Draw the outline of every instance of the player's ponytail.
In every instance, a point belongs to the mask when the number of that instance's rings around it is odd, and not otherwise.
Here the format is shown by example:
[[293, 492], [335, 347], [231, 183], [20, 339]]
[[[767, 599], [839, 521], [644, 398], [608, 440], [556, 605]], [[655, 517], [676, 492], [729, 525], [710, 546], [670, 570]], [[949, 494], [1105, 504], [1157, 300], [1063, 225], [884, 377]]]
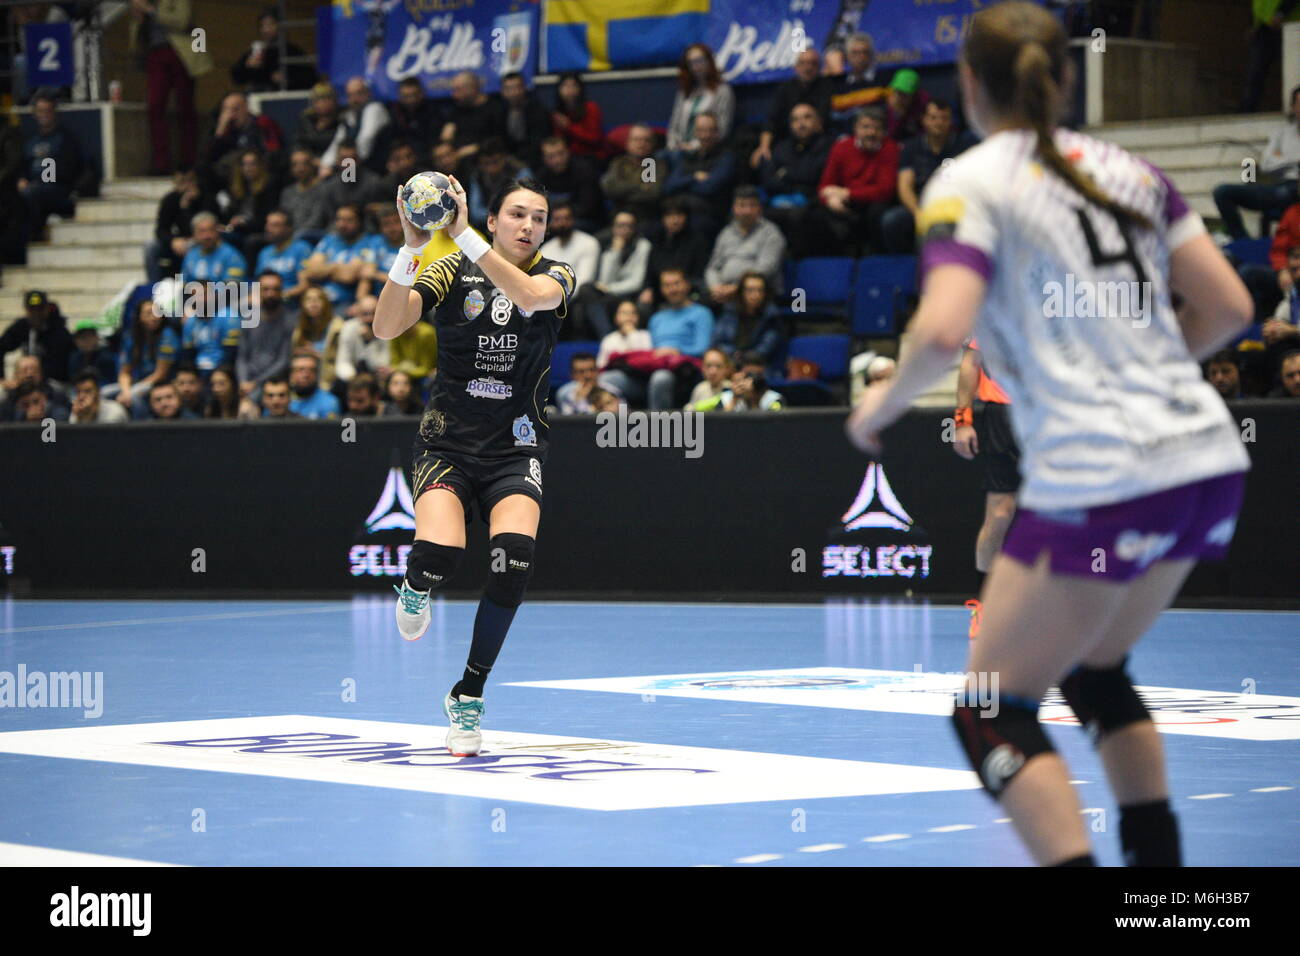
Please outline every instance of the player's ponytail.
[[986, 91], [994, 109], [1029, 126], [1036, 135], [1036, 150], [1044, 165], [1090, 202], [1109, 211], [1122, 222], [1150, 229], [1149, 218], [1118, 202], [1101, 190], [1093, 179], [1069, 161], [1059, 152], [1052, 137], [1062, 90], [1067, 51], [1066, 35], [1057, 20], [1039, 5], [1023, 2], [1006, 2], [980, 12], [973, 18], [962, 56]]

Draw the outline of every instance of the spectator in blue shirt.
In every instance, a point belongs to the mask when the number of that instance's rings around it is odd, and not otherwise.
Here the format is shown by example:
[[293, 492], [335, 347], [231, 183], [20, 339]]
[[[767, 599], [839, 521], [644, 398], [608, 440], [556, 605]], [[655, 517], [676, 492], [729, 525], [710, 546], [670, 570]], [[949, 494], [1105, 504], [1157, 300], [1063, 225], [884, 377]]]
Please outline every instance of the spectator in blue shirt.
[[192, 411], [183, 407], [178, 390], [172, 382], [157, 382], [150, 388], [149, 399], [150, 417], [155, 420], [163, 420], [176, 421], [184, 419], [199, 419], [199, 415]]
[[330, 392], [319, 387], [320, 363], [316, 356], [310, 353], [300, 353], [295, 355], [291, 361], [290, 376], [290, 386], [294, 397], [290, 404], [290, 410], [304, 417], [316, 419], [337, 418], [340, 411], [339, 400]]
[[185, 319], [182, 334], [182, 358], [193, 363], [204, 377], [221, 364], [234, 364], [241, 326], [239, 317], [222, 308], [209, 310], [205, 304], [200, 304], [196, 312]]
[[70, 355], [68, 365], [70, 380], [85, 368], [96, 373], [97, 381], [101, 387], [117, 380], [117, 364], [114, 354], [101, 340], [95, 320], [83, 320], [77, 323], [74, 334], [75, 351]]
[[716, 320], [713, 335], [713, 346], [732, 358], [738, 353], [756, 354], [761, 357], [769, 378], [781, 378], [784, 374], [783, 366], [788, 348], [788, 334], [785, 321], [773, 302], [768, 280], [762, 274], [750, 271], [741, 276], [739, 295], [726, 306]]
[[[673, 267], [661, 271], [660, 289], [664, 305], [650, 317], [648, 326], [656, 357], [663, 358], [685, 355], [700, 358], [709, 346], [712, 339], [714, 322], [712, 314], [708, 308], [689, 299], [690, 285], [682, 269]], [[600, 383], [635, 402], [648, 398], [650, 410], [664, 410], [681, 406], [674, 399], [680, 377], [677, 372], [662, 367], [651, 374], [648, 383], [624, 370], [617, 369], [606, 372], [601, 378]], [[693, 381], [683, 381], [682, 385], [694, 385]]]
[[[362, 279], [362, 271], [367, 264], [362, 253], [367, 246], [367, 238], [363, 233], [363, 214], [360, 206], [351, 202], [339, 206], [335, 214], [334, 231], [322, 239], [304, 265], [301, 276], [306, 282], [322, 284], [335, 310], [341, 311], [354, 302], [358, 296], [369, 292], [369, 282]], [[360, 287], [364, 281], [365, 288]]]
[[180, 336], [174, 326], [165, 322], [161, 309], [152, 299], [145, 299], [140, 302], [134, 322], [128, 324], [122, 336], [117, 384], [104, 388], [101, 394], [104, 399], [115, 398], [138, 419], [147, 417], [149, 392], [155, 383], [170, 380], [174, 364], [179, 358], [181, 345]]
[[254, 274], [259, 275], [268, 271], [276, 272], [282, 279], [285, 299], [295, 300], [306, 287], [299, 282], [299, 275], [304, 264], [312, 253], [312, 246], [304, 240], [293, 238], [294, 223], [290, 214], [283, 209], [277, 209], [266, 215], [265, 232], [268, 242], [259, 253]]
[[182, 260], [181, 269], [184, 282], [199, 281], [242, 281], [246, 278], [247, 268], [243, 255], [232, 246], [221, 239], [219, 221], [215, 215], [209, 212], [201, 212], [192, 218], [193, 243]]
[[699, 144], [697, 149], [676, 151], [669, 154], [670, 173], [663, 187], [663, 197], [678, 196], [685, 203], [698, 230], [710, 240], [719, 232], [724, 222], [736, 171], [735, 155], [723, 143], [717, 118], [713, 113], [705, 111], [695, 116], [695, 137]]
[[385, 283], [393, 262], [404, 243], [404, 238], [400, 218], [391, 201], [379, 215], [380, 233], [367, 236], [367, 247], [362, 251], [367, 263], [362, 277], [369, 282], [372, 294], [377, 296]]

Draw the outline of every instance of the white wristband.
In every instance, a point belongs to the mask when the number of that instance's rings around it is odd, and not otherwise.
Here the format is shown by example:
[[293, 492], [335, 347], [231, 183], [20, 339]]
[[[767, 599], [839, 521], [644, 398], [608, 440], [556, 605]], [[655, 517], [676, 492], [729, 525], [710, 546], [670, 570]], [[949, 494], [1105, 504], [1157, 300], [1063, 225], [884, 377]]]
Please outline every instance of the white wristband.
[[399, 285], [406, 287], [412, 287], [418, 275], [419, 261], [416, 257], [417, 252], [404, 244], [395, 257], [388, 274], [389, 279]]
[[473, 229], [467, 226], [461, 233], [454, 237], [454, 242], [469, 259], [474, 263], [490, 250], [491, 246]]

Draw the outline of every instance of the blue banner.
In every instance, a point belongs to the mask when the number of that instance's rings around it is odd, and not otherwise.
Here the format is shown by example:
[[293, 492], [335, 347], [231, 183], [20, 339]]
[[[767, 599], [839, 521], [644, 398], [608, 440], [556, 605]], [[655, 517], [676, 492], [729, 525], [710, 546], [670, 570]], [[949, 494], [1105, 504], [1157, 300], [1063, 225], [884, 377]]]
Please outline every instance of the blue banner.
[[71, 23], [64, 22], [29, 24], [25, 26], [26, 60], [26, 81], [29, 88], [72, 86], [75, 81], [75, 66]]
[[497, 91], [502, 75], [518, 71], [530, 81], [537, 68], [538, 3], [527, 0], [483, 0], [463, 5], [449, 0], [335, 0], [331, 7], [318, 11], [319, 46], [326, 53], [321, 66], [334, 85], [341, 88], [351, 76], [362, 75], [368, 80], [377, 99], [396, 100], [398, 83], [411, 75], [421, 80], [430, 95], [447, 95], [453, 75], [468, 70], [479, 75], [487, 92]]

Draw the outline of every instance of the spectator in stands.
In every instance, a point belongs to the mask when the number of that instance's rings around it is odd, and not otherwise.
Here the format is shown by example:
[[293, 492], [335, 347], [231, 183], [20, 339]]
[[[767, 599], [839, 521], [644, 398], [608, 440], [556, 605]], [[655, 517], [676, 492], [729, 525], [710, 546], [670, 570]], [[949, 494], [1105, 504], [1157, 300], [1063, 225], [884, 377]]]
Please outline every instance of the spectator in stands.
[[299, 315], [291, 340], [294, 354], [309, 352], [317, 357], [320, 369], [324, 370], [326, 388], [333, 384], [334, 364], [338, 347], [338, 341], [345, 319], [336, 314], [324, 290], [314, 285], [303, 293]]
[[1248, 48], [1245, 85], [1240, 109], [1243, 114], [1256, 112], [1270, 72], [1281, 51], [1282, 41], [1282, 26], [1286, 21], [1300, 19], [1300, 8], [1294, 0], [1253, 0], [1252, 6], [1254, 23]]
[[[309, 151], [315, 158], [323, 155], [333, 142], [340, 125], [338, 97], [333, 87], [329, 82], [321, 82], [312, 87], [310, 103], [300, 116], [294, 140], [295, 149]], [[313, 171], [314, 177], [319, 171], [319, 164]]]
[[631, 212], [623, 211], [615, 215], [609, 245], [601, 252], [596, 281], [578, 291], [581, 317], [575, 317], [575, 325], [585, 318], [586, 330], [578, 327], [573, 334], [601, 339], [612, 330], [608, 311], [621, 298], [637, 294], [643, 288], [651, 246], [648, 240], [640, 235], [636, 217]]
[[355, 204], [362, 207], [375, 196], [375, 184], [380, 177], [367, 166], [362, 165], [356, 144], [348, 139], [339, 144], [337, 151], [338, 160], [334, 172], [321, 185], [324, 190], [324, 198], [332, 217], [343, 204]]
[[182, 406], [180, 396], [176, 386], [169, 382], [156, 382], [151, 388], [149, 394], [149, 404], [150, 416], [153, 420], [174, 421], [199, 418], [198, 414]]
[[889, 208], [882, 218], [883, 240], [887, 251], [892, 254], [910, 254], [916, 250], [915, 221], [919, 211], [919, 199], [930, 178], [944, 162], [955, 157], [975, 143], [971, 134], [954, 130], [952, 106], [943, 100], [932, 99], [927, 104], [922, 121], [923, 133], [904, 142], [900, 152], [897, 192], [900, 205]]
[[345, 141], [356, 144], [356, 155], [361, 163], [366, 164], [370, 162], [374, 145], [378, 134], [389, 122], [389, 113], [382, 103], [373, 99], [369, 84], [363, 77], [354, 76], [345, 83], [347, 106], [340, 115], [339, 126], [332, 142], [321, 157], [321, 167], [323, 175], [328, 175], [337, 169], [344, 158], [340, 153], [340, 148]]
[[177, 369], [172, 381], [177, 391], [182, 409], [193, 412], [196, 417], [203, 417], [205, 398], [204, 380], [196, 366], [188, 362], [183, 362]]
[[1300, 398], [1300, 348], [1287, 353], [1282, 357], [1279, 376], [1281, 385], [1269, 393], [1269, 397], [1286, 398]]
[[480, 144], [491, 137], [504, 136], [504, 110], [500, 100], [490, 98], [482, 89], [482, 81], [477, 73], [467, 70], [456, 74], [451, 83], [451, 105], [438, 140], [453, 145], [457, 163], [477, 154]]
[[600, 244], [592, 235], [575, 227], [574, 208], [568, 201], [551, 201], [547, 227], [547, 238], [539, 250], [544, 257], [567, 263], [573, 268], [578, 287], [594, 282], [597, 277], [601, 251]]
[[667, 147], [669, 151], [697, 149], [700, 145], [695, 127], [696, 120], [703, 113], [710, 113], [716, 118], [719, 140], [725, 141], [730, 137], [735, 110], [735, 97], [732, 88], [722, 80], [710, 48], [702, 43], [693, 43], [684, 50], [678, 65], [678, 90], [674, 99], [667, 130]]
[[579, 352], [572, 355], [570, 361], [570, 381], [556, 389], [555, 404], [561, 414], [587, 414], [593, 411], [589, 399], [590, 391], [597, 386], [597, 361], [595, 356], [588, 352]]
[[75, 380], [77, 375], [85, 369], [94, 373], [99, 384], [106, 385], [115, 382], [117, 378], [117, 362], [112, 350], [105, 345], [100, 337], [96, 321], [92, 319], [79, 321], [75, 327], [73, 336], [75, 349], [70, 355], [68, 365], [69, 380]]
[[552, 218], [559, 204], [567, 203], [571, 206], [576, 228], [589, 233], [594, 232], [605, 219], [603, 200], [595, 167], [586, 158], [573, 155], [563, 139], [555, 136], [543, 140], [541, 144], [542, 163], [537, 178], [547, 188]]
[[364, 196], [363, 205], [367, 214], [376, 219], [384, 209], [394, 209], [394, 197], [398, 189], [418, 171], [416, 146], [407, 141], [398, 139], [392, 141], [388, 151], [384, 175], [374, 180]]
[[612, 160], [607, 170], [600, 180], [600, 185], [605, 197], [618, 207], [629, 209], [639, 220], [647, 221], [657, 217], [662, 190], [662, 177], [654, 155], [654, 132], [649, 126], [637, 124], [628, 129], [626, 153]]
[[619, 397], [605, 388], [598, 386], [591, 390], [588, 400], [594, 412], [599, 413], [607, 412], [613, 414], [617, 414], [621, 403]]
[[131, 0], [132, 24], [129, 35], [129, 54], [143, 60], [147, 78], [147, 104], [151, 151], [151, 174], [164, 175], [171, 173], [171, 125], [168, 119], [168, 102], [174, 93], [181, 166], [195, 166], [198, 131], [194, 100], [195, 78], [212, 70], [211, 57], [204, 47], [196, 50], [192, 34], [192, 6], [188, 0], [169, 0], [152, 4], [147, 0]]
[[1225, 400], [1238, 399], [1242, 397], [1240, 369], [1236, 353], [1230, 349], [1223, 349], [1211, 356], [1206, 365], [1206, 378]]
[[[402, 415], [420, 415], [424, 409], [419, 393], [415, 390], [412, 376], [400, 369], [395, 368], [388, 379], [385, 391], [385, 398], [380, 414], [382, 418]], [[417, 323], [417, 325], [427, 325], [427, 323]]]
[[692, 391], [686, 405], [689, 410], [702, 405], [710, 406], [727, 387], [734, 370], [731, 359], [725, 350], [715, 347], [707, 350], [702, 359], [703, 380], [698, 383]]
[[298, 419], [304, 417], [291, 409], [291, 392], [288, 380], [283, 376], [275, 376], [264, 382], [261, 395], [262, 419]]
[[16, 185], [27, 207], [26, 220], [30, 224], [32, 240], [39, 241], [44, 237], [47, 217], [52, 214], [70, 218], [75, 214], [74, 190], [85, 165], [82, 148], [74, 134], [59, 122], [55, 98], [51, 94], [39, 93], [32, 99], [32, 113], [36, 126], [35, 133], [25, 142], [22, 171]]
[[306, 288], [299, 280], [303, 265], [313, 252], [312, 246], [302, 239], [294, 238], [294, 222], [289, 213], [278, 208], [271, 211], [266, 217], [264, 225], [266, 242], [258, 254], [254, 271], [259, 277], [269, 272], [274, 273], [280, 280], [279, 286], [285, 298], [296, 299]]
[[203, 407], [202, 417], [210, 419], [237, 419], [246, 416], [241, 416], [241, 398], [234, 370], [230, 365], [221, 365], [213, 371], [209, 379], [209, 396]]
[[[1264, 212], [1266, 217], [1271, 213], [1280, 213], [1300, 200], [1300, 104], [1300, 85], [1292, 90], [1287, 120], [1273, 131], [1259, 163], [1259, 170], [1266, 182], [1226, 183], [1215, 187], [1213, 197], [1227, 231], [1233, 240], [1248, 238], [1240, 210], [1244, 208]], [[1261, 233], [1265, 238], [1268, 234], [1266, 227]]]
[[347, 383], [359, 374], [365, 372], [377, 377], [388, 376], [392, 363], [389, 340], [379, 338], [374, 334], [373, 325], [377, 300], [375, 296], [369, 295], [358, 300], [349, 319], [345, 320], [339, 336], [339, 345], [335, 363], [335, 381]]
[[780, 394], [768, 387], [765, 374], [765, 364], [762, 357], [754, 352], [741, 355], [738, 368], [731, 378], [726, 389], [714, 398], [705, 400], [692, 407], [698, 411], [713, 411], [736, 412], [756, 410], [769, 411], [782, 409], [785, 401]]
[[358, 374], [348, 382], [346, 391], [347, 407], [346, 413], [348, 417], [378, 417], [384, 414], [383, 404], [380, 399], [380, 387], [374, 376], [366, 371]]
[[879, 99], [879, 85], [875, 61], [874, 42], [868, 33], [857, 33], [850, 36], [845, 45], [845, 67], [836, 84], [832, 97], [831, 129], [838, 131], [847, 128], [857, 112], [863, 107]]
[[280, 273], [273, 269], [265, 269], [259, 272], [254, 292], [256, 296], [257, 322], [248, 328], [241, 329], [235, 366], [241, 395], [257, 401], [259, 388], [272, 377], [285, 375], [288, 371], [295, 319], [284, 306], [284, 281]]
[[25, 381], [13, 393], [12, 402], [14, 411], [10, 420], [31, 423], [41, 423], [48, 419], [56, 421], [68, 421], [69, 411], [65, 405], [52, 402], [48, 393], [35, 383]]
[[735, 155], [722, 144], [717, 118], [708, 111], [696, 115], [694, 129], [697, 148], [668, 153], [669, 172], [662, 191], [663, 196], [679, 198], [687, 205], [696, 228], [711, 240], [720, 229], [736, 175]]
[[884, 214], [895, 197], [899, 157], [898, 144], [886, 137], [883, 115], [878, 107], [868, 107], [860, 112], [854, 122], [854, 135], [840, 140], [833, 146], [819, 185], [819, 203], [805, 220], [807, 235], [801, 244], [803, 248], [842, 256], [859, 244], [864, 244], [873, 254], [884, 250], [881, 226]]
[[740, 293], [725, 306], [715, 321], [712, 345], [730, 354], [743, 353], [760, 355], [770, 377], [780, 377], [783, 373], [784, 363], [788, 349], [788, 333], [785, 320], [775, 304], [767, 278], [758, 272], [747, 272], [739, 279]]
[[74, 396], [69, 420], [72, 424], [95, 423], [118, 424], [127, 422], [130, 417], [124, 407], [116, 402], [102, 400], [100, 387], [101, 383], [95, 371], [87, 367], [73, 377]]
[[21, 356], [16, 364], [13, 380], [6, 382], [6, 401], [0, 412], [0, 420], [12, 420], [18, 416], [17, 397], [20, 390], [27, 386], [33, 387], [45, 394], [48, 400], [48, 407], [53, 409], [62, 408], [66, 417], [68, 400], [67, 391], [62, 383], [46, 377], [46, 371], [39, 356], [29, 354]]
[[[0, 336], [0, 372], [6, 355], [19, 348], [24, 354], [38, 356], [51, 377], [59, 381], [68, 381], [68, 363], [75, 346], [71, 335], [66, 326], [66, 319], [43, 291], [31, 290], [24, 294], [24, 315], [12, 321]], [[6, 382], [6, 388], [17, 383]]]
[[137, 418], [146, 417], [148, 396], [154, 384], [170, 380], [173, 367], [179, 358], [181, 344], [180, 335], [172, 324], [165, 322], [162, 311], [152, 298], [139, 302], [134, 321], [126, 325], [122, 336], [119, 356], [117, 385], [103, 389], [104, 398], [114, 398]]
[[886, 113], [886, 134], [892, 139], [900, 143], [922, 133], [922, 118], [931, 99], [927, 93], [919, 90], [919, 75], [913, 69], [901, 69], [896, 72], [886, 90], [884, 101]]
[[246, 95], [240, 92], [230, 92], [223, 99], [219, 115], [209, 143], [207, 158], [210, 182], [214, 184], [230, 182], [233, 167], [244, 152], [251, 149], [266, 155], [272, 168], [279, 165], [284, 144], [279, 126], [269, 116], [253, 114], [250, 110]]
[[788, 138], [793, 131], [792, 115], [796, 105], [805, 104], [813, 110], [819, 121], [819, 129], [824, 129], [831, 115], [831, 98], [835, 83], [830, 77], [820, 76], [821, 56], [815, 49], [804, 49], [796, 58], [793, 77], [780, 84], [776, 90], [766, 124], [760, 135], [759, 145], [751, 154], [749, 160], [751, 168], [760, 169], [763, 164], [773, 160], [775, 145]]
[[728, 302], [736, 295], [741, 277], [747, 272], [755, 272], [765, 277], [773, 289], [779, 290], [782, 283], [781, 269], [786, 247], [785, 238], [775, 224], [764, 218], [758, 190], [751, 186], [741, 186], [735, 192], [732, 207], [733, 219], [718, 235], [704, 276], [711, 297], [718, 305]]
[[368, 247], [365, 253], [366, 265], [362, 272], [362, 278], [368, 280], [370, 289], [377, 296], [388, 278], [388, 273], [397, 255], [404, 243], [404, 238], [400, 218], [390, 195], [388, 204], [376, 213], [380, 231], [368, 237]]
[[697, 230], [689, 227], [689, 213], [684, 203], [677, 199], [665, 201], [659, 227], [651, 237], [652, 246], [646, 272], [645, 283], [638, 297], [638, 302], [647, 308], [655, 303], [660, 284], [660, 276], [665, 269], [676, 268], [682, 269], [692, 288], [704, 289], [704, 275], [712, 251], [711, 246]]
[[[664, 305], [649, 319], [649, 328], [656, 358], [671, 358], [683, 355], [701, 357], [712, 339], [713, 316], [709, 309], [689, 299], [690, 287], [686, 277], [680, 269], [666, 269], [661, 275], [661, 294]], [[625, 370], [617, 369], [606, 371], [601, 378], [602, 385], [638, 403], [647, 398], [651, 410], [665, 410], [672, 407], [678, 380], [676, 373], [666, 368], [654, 370], [647, 382]]]
[[368, 283], [362, 276], [366, 263], [364, 252], [370, 244], [362, 229], [363, 214], [360, 206], [349, 203], [338, 207], [334, 219], [334, 231], [322, 239], [304, 265], [300, 278], [311, 283], [321, 283], [335, 310], [342, 310], [368, 291]]
[[[268, 8], [259, 15], [257, 38], [230, 69], [233, 82], [249, 92], [267, 91], [284, 89], [307, 89], [316, 81], [315, 71], [306, 63], [290, 63], [281, 68], [280, 59], [280, 25], [278, 11], [274, 8]], [[285, 40], [286, 57], [295, 58], [306, 56], [301, 47]]]
[[314, 353], [306, 352], [295, 354], [291, 360], [290, 387], [294, 396], [290, 404], [291, 410], [304, 417], [318, 419], [338, 417], [340, 409], [338, 399], [320, 384], [320, 362]]
[[221, 238], [218, 216], [208, 212], [200, 212], [191, 219], [193, 242], [181, 262], [181, 273], [185, 282], [198, 281], [218, 282], [243, 280], [246, 276], [246, 261], [241, 253]]
[[567, 72], [562, 74], [556, 88], [556, 105], [551, 114], [553, 134], [564, 140], [568, 148], [573, 154], [597, 161], [605, 159], [608, 155], [603, 126], [603, 117], [599, 106], [587, 97], [584, 82], [578, 72]]
[[483, 140], [478, 151], [474, 171], [467, 182], [463, 182], [467, 190], [469, 221], [482, 233], [487, 234], [488, 205], [494, 195], [508, 182], [532, 178], [532, 171], [515, 157], [507, 154], [504, 140], [496, 135]]
[[436, 143], [444, 125], [443, 112], [438, 102], [428, 97], [421, 81], [417, 77], [409, 76], [398, 83], [398, 100], [388, 105], [390, 120], [379, 135], [376, 146], [380, 156], [389, 156], [394, 143], [401, 141], [411, 144], [418, 156], [427, 156], [432, 145]]
[[528, 90], [524, 77], [518, 71], [501, 76], [500, 91], [503, 108], [503, 130], [506, 147], [510, 153], [517, 157], [527, 166], [536, 167], [540, 159], [540, 145], [551, 133], [552, 120], [549, 113], [533, 92]]
[[330, 223], [332, 210], [327, 183], [317, 181], [318, 161], [312, 152], [304, 148], [295, 148], [291, 154], [290, 165], [291, 182], [282, 189], [279, 200], [279, 207], [288, 213], [294, 225], [296, 237], [313, 243], [322, 238]]
[[159, 206], [155, 224], [154, 238], [145, 247], [145, 267], [149, 283], [157, 283], [164, 275], [179, 274], [182, 261], [192, 244], [192, 219], [200, 212], [218, 213], [216, 199], [202, 190], [198, 174], [193, 168], [183, 167], [173, 175], [173, 190], [165, 195]]
[[228, 188], [217, 195], [218, 203], [222, 205], [226, 223], [224, 230], [229, 241], [246, 254], [246, 261], [255, 262], [265, 241], [265, 223], [267, 215], [277, 206], [282, 191], [279, 177], [269, 167], [265, 156], [256, 150], [247, 150], [240, 154], [238, 162], [233, 168]]
[[[204, 303], [199, 305], [184, 320], [181, 337], [181, 363], [193, 363], [204, 378], [214, 369], [224, 363], [234, 364], [241, 326], [241, 318], [230, 309], [217, 304], [215, 308], [210, 308]], [[209, 283], [206, 300], [216, 303], [213, 291]], [[182, 398], [187, 396], [182, 388]]]
[[597, 367], [603, 369], [614, 355], [627, 352], [653, 350], [653, 342], [648, 330], [639, 328], [641, 316], [636, 304], [632, 299], [624, 299], [617, 304], [614, 315], [615, 329], [602, 338], [596, 360]]
[[807, 254], [801, 245], [807, 238], [804, 219], [817, 202], [818, 186], [832, 146], [831, 137], [824, 132], [822, 118], [810, 104], [800, 103], [792, 107], [789, 116], [790, 135], [778, 142], [770, 158], [764, 159], [759, 168], [759, 181], [769, 197], [765, 215], [780, 228], [790, 244], [792, 257], [800, 258]]

